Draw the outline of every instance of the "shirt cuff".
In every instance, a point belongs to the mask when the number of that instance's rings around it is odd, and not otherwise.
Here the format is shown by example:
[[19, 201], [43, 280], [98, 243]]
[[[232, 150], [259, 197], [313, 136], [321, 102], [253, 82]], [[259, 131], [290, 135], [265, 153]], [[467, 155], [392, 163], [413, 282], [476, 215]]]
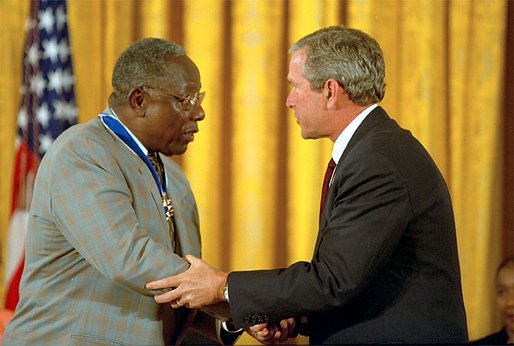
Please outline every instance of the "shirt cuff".
[[241, 333], [243, 330], [243, 328], [238, 329], [234, 329], [234, 326], [228, 322], [227, 321], [223, 321], [221, 324], [223, 329], [228, 332], [231, 333]]

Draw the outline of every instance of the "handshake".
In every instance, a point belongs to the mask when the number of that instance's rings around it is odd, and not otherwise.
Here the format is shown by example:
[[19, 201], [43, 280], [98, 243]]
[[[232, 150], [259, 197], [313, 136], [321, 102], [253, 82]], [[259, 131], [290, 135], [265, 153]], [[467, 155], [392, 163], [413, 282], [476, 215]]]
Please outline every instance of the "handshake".
[[[171, 289], [155, 296], [154, 298], [157, 303], [168, 303], [174, 308], [179, 308], [183, 306], [191, 309], [198, 308], [212, 315], [218, 319], [228, 323], [231, 319], [229, 304], [229, 294], [227, 285], [228, 273], [223, 272], [213, 268], [201, 259], [191, 255], [186, 255], [184, 259], [190, 263], [190, 268], [186, 271], [180, 274], [148, 283], [145, 287], [149, 290], [160, 290]], [[299, 327], [295, 318], [284, 319], [277, 323], [262, 323], [259, 321], [252, 325], [244, 328], [245, 331], [261, 343], [278, 343], [283, 342], [289, 338], [293, 338], [297, 336]], [[302, 323], [307, 321], [303, 318]]]

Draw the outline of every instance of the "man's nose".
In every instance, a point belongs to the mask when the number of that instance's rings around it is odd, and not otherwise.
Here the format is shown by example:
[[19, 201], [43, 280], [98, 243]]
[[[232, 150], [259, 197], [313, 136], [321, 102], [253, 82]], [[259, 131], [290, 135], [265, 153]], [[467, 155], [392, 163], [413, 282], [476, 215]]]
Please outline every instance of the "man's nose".
[[194, 121], [200, 121], [204, 119], [205, 117], [205, 112], [202, 106], [203, 105], [200, 105], [194, 109], [191, 114], [191, 119]]
[[287, 97], [286, 100], [286, 107], [289, 108], [294, 108], [293, 97], [292, 98], [292, 93], [290, 92]]

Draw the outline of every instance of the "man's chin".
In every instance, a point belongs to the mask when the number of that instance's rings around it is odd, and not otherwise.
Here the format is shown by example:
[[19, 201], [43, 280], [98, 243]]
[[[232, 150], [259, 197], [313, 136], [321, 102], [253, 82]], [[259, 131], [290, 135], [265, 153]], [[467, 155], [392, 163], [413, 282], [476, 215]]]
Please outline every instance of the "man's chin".
[[302, 138], [308, 140], [319, 139], [319, 137], [311, 134], [306, 134], [302, 133]]
[[167, 156], [177, 155], [181, 155], [184, 154], [187, 150], [188, 146], [188, 143], [178, 146], [175, 146], [170, 150], [171, 154]]

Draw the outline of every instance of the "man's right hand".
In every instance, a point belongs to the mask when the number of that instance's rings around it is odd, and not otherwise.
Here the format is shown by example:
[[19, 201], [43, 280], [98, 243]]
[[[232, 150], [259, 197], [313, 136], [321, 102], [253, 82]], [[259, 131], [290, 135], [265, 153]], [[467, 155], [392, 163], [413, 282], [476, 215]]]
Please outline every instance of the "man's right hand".
[[152, 282], [146, 285], [146, 289], [153, 290], [171, 288], [171, 290], [162, 294], [153, 297], [157, 303], [170, 303], [173, 308], [177, 308], [183, 306], [190, 308], [200, 308], [206, 305], [211, 305], [219, 302], [224, 301], [223, 290], [227, 282], [228, 274], [211, 267], [204, 261], [191, 255], [186, 255], [185, 259], [191, 264], [188, 270], [180, 274]]

